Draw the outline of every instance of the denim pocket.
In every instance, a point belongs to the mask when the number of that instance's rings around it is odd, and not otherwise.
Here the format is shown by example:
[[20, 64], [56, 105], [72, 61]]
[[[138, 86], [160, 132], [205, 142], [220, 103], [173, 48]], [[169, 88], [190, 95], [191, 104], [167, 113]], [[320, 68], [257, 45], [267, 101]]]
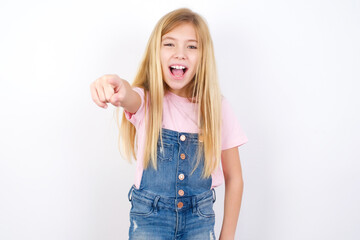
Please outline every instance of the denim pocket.
[[173, 149], [174, 145], [172, 144], [164, 143], [163, 141], [163, 148], [160, 143], [158, 143], [157, 148], [157, 155], [160, 160], [167, 161], [171, 161], [173, 154]]
[[203, 202], [199, 204], [198, 204], [197, 208], [197, 212], [198, 216], [207, 218], [211, 218], [215, 217], [215, 213], [213, 209], [213, 202], [211, 201], [205, 201], [207, 202]]
[[151, 215], [154, 211], [153, 207], [151, 202], [144, 201], [140, 199], [133, 195], [131, 199], [131, 204], [130, 215], [134, 215], [141, 216], [145, 217]]

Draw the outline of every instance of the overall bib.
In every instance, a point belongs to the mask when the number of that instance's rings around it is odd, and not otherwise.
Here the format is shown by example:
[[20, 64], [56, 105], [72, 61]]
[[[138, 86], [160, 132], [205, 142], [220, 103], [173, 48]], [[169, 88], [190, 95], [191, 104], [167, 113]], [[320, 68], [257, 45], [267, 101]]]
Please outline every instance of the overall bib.
[[128, 194], [128, 198], [131, 203], [129, 237], [130, 240], [199, 240], [215, 239], [214, 227], [215, 223], [215, 214], [213, 208], [213, 204], [216, 200], [215, 190], [211, 188], [212, 180], [211, 175], [208, 179], [201, 178], [204, 165], [203, 160], [203, 152], [201, 161], [195, 171], [190, 175], [196, 163], [196, 150], [202, 142], [200, 142], [197, 133], [193, 133], [179, 132], [162, 128], [163, 149], [158, 139], [157, 163], [158, 171], [154, 170], [151, 164], [143, 172], [139, 190], [133, 185]]

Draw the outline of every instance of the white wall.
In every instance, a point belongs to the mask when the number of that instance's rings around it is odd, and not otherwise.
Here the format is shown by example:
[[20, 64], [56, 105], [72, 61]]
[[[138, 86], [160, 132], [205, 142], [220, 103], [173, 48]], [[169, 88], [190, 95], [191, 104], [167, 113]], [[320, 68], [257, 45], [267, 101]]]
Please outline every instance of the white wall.
[[[60, 1], [54, 2], [34, 0], [30, 1], [1, 1], [0, 10], [0, 239], [103, 240], [127, 239], [130, 204], [127, 199], [127, 193], [133, 181], [135, 168], [120, 157], [117, 147], [117, 129], [113, 118], [114, 106], [104, 110], [92, 103], [89, 88], [90, 83], [104, 74], [116, 74], [132, 82], [151, 30], [158, 19], [166, 13], [178, 7], [189, 7], [207, 18], [214, 42], [222, 91], [230, 101], [249, 139], [248, 143], [239, 148], [245, 184], [242, 206], [235, 239], [248, 240], [318, 240], [359, 239], [360, 203], [360, 179], [359, 128], [360, 32], [360, 6], [358, 0], [252, 1], [108, 1]], [[219, 237], [222, 220], [224, 186], [217, 188], [216, 216], [216, 233]]]

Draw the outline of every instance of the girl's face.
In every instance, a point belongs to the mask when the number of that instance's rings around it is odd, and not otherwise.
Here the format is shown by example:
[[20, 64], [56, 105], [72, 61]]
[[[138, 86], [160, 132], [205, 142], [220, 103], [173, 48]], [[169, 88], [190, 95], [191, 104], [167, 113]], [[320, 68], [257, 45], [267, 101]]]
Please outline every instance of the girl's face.
[[173, 29], [173, 30], [162, 36], [160, 54], [163, 78], [170, 89], [169, 90], [179, 96], [188, 97], [185, 92], [185, 88], [187, 85], [194, 77], [199, 58], [198, 42], [195, 29], [191, 23], [184, 23]]

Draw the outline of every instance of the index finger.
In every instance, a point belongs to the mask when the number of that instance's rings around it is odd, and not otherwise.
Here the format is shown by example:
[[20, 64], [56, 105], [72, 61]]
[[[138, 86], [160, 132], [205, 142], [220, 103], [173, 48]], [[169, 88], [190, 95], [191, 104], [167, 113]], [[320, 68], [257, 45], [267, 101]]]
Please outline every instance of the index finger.
[[107, 79], [107, 83], [113, 88], [116, 93], [122, 85], [122, 83], [121, 79], [119, 79], [117, 78], [113, 76]]

